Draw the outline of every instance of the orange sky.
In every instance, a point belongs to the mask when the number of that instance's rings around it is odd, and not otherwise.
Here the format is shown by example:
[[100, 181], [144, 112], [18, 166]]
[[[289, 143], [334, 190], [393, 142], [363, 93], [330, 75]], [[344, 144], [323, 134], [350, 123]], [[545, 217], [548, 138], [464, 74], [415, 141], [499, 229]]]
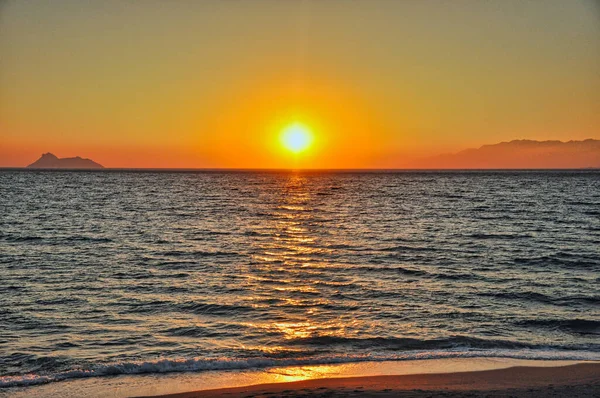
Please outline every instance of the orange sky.
[[[87, 156], [108, 167], [397, 168], [410, 159], [518, 138], [571, 140], [600, 137], [600, 11], [595, 1], [502, 1], [422, 2], [360, 1], [277, 1], [129, 2], [102, 0], [94, 2], [36, 1], [3, 3], [0, 7], [0, 166], [25, 166], [47, 151], [60, 157]], [[314, 132], [313, 146], [297, 156], [282, 148], [278, 136], [288, 123], [302, 122]]]

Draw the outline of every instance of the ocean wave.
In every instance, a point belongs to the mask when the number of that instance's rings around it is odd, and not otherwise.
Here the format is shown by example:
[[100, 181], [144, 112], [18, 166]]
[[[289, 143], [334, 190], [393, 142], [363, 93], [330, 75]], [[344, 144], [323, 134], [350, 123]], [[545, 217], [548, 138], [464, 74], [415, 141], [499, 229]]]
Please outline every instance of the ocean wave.
[[105, 243], [109, 243], [114, 241], [113, 240], [109, 238], [103, 237], [99, 237], [79, 236], [72, 236], [68, 237], [61, 238], [63, 239], [61, 240], [68, 242], [73, 242], [77, 241], [84, 242]]
[[[380, 266], [356, 266], [355, 269], [362, 271], [382, 273], [396, 273], [403, 274], [408, 276], [452, 280], [480, 280], [485, 277], [472, 273], [470, 274], [459, 272], [452, 273], [444, 272], [433, 272], [421, 269], [404, 267], [405, 266], [391, 266], [384, 265]], [[490, 278], [486, 279], [490, 281]]]
[[555, 267], [559, 267], [588, 270], [596, 270], [600, 265], [600, 261], [594, 258], [580, 255], [579, 256], [575, 256], [569, 253], [563, 252], [559, 252], [553, 255], [546, 255], [534, 257], [516, 257], [512, 260], [515, 264], [532, 266]]
[[262, 369], [276, 367], [365, 362], [400, 361], [451, 358], [501, 358], [551, 360], [600, 360], [600, 352], [584, 351], [543, 350], [473, 350], [463, 349], [436, 351], [418, 351], [382, 354], [374, 353], [357, 355], [349, 354], [341, 355], [318, 356], [307, 358], [252, 358], [240, 359], [218, 358], [162, 359], [154, 361], [139, 361], [115, 363], [95, 366], [89, 369], [77, 369], [51, 374], [31, 374], [0, 377], [0, 388], [23, 387], [80, 378], [122, 375], [150, 374], [228, 370]]
[[[287, 343], [294, 346], [321, 346], [325, 347], [342, 346], [351, 347], [357, 349], [382, 349], [388, 351], [444, 350], [451, 349], [568, 349], [600, 351], [600, 344], [592, 345], [588, 344], [578, 345], [555, 345], [549, 344], [542, 346], [538, 344], [501, 339], [486, 339], [456, 335], [444, 338], [426, 339], [385, 337], [363, 338], [355, 338], [336, 336], [313, 336], [289, 340]], [[579, 320], [575, 322], [560, 324], [564, 327], [580, 328], [585, 327], [589, 329], [600, 326], [596, 322]]]
[[579, 304], [584, 304], [588, 305], [600, 303], [600, 296], [573, 296], [551, 297], [541, 293], [529, 291], [531, 292], [484, 292], [478, 293], [479, 296], [484, 297], [499, 298], [497, 299], [511, 300], [534, 301], [545, 304], [559, 305], [559, 306]]
[[52, 237], [50, 238], [45, 238], [41, 236], [20, 236], [4, 235], [0, 235], [0, 237], [6, 241], [11, 242], [25, 242], [42, 241], [44, 240], [50, 243], [61, 242], [66, 242], [70, 243], [77, 242], [109, 243], [114, 241], [110, 238], [100, 237], [78, 236]]
[[245, 327], [240, 325], [224, 325], [219, 328], [214, 325], [211, 327], [206, 327], [197, 325], [191, 326], [186, 326], [171, 328], [166, 330], [165, 333], [170, 336], [181, 337], [191, 337], [212, 338], [226, 336], [230, 336], [234, 334], [236, 330], [241, 334], [240, 330], [246, 329]]
[[252, 311], [254, 307], [250, 306], [231, 304], [204, 303], [190, 302], [192, 301], [183, 303], [177, 305], [177, 308], [185, 312], [191, 312], [197, 314], [222, 315], [227, 315], [243, 313]]
[[425, 276], [430, 275], [427, 271], [419, 269], [403, 267], [399, 266], [387, 266], [383, 265], [381, 266], [354, 266], [353, 269], [354, 269], [366, 272], [387, 273], [398, 273], [413, 276]]
[[435, 251], [439, 250], [433, 247], [423, 246], [416, 246], [398, 245], [394, 245], [396, 246], [391, 246], [379, 249], [380, 251], [387, 252], [408, 252], [412, 251], [421, 252], [428, 252]]
[[505, 234], [497, 233], [493, 234], [479, 233], [474, 233], [466, 236], [468, 237], [483, 240], [491, 239], [492, 240], [506, 240], [525, 239], [534, 237], [530, 234]]
[[186, 256], [199, 257], [213, 257], [232, 256], [236, 256], [240, 254], [237, 252], [222, 251], [218, 250], [213, 251], [197, 250], [183, 250], [179, 251], [175, 250], [170, 250], [159, 253], [163, 256], [168, 257], [182, 257]]
[[88, 301], [82, 298], [72, 297], [62, 296], [64, 297], [59, 297], [44, 299], [38, 299], [34, 302], [38, 305], [46, 305], [53, 306], [51, 305], [70, 304], [74, 304], [72, 305], [85, 303]]
[[534, 319], [522, 321], [517, 323], [521, 325], [538, 327], [564, 331], [579, 334], [587, 334], [600, 335], [600, 320], [576, 319], [567, 320], [559, 319]]
[[43, 238], [39, 236], [13, 236], [5, 234], [1, 236], [3, 240], [10, 242], [24, 242], [35, 241], [39, 241], [43, 240]]

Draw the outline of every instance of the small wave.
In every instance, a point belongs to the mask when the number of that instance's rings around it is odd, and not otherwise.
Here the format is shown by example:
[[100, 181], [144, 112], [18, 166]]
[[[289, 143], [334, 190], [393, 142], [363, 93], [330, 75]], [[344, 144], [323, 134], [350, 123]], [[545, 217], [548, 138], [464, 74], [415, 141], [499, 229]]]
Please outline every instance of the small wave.
[[557, 330], [561, 330], [572, 333], [581, 334], [587, 334], [600, 335], [600, 321], [595, 320], [579, 319], [566, 320], [558, 319], [546, 319], [544, 320], [538, 319], [528, 320], [517, 322], [520, 325], [547, 328]]
[[39, 241], [43, 240], [43, 238], [39, 236], [15, 236], [5, 235], [7, 236], [3, 236], [3, 239], [9, 242], [22, 242]]
[[181, 372], [195, 372], [215, 370], [230, 370], [261, 369], [273, 367], [296, 366], [361, 362], [370, 362], [416, 360], [450, 358], [475, 358], [479, 357], [550, 360], [600, 360], [600, 353], [587, 351], [537, 350], [484, 350], [457, 349], [442, 351], [418, 351], [388, 354], [346, 354], [289, 359], [285, 358], [256, 358], [236, 359], [220, 358], [164, 359], [153, 361], [125, 362], [95, 366], [89, 369], [78, 369], [52, 374], [33, 374], [0, 377], [0, 388], [33, 386], [47, 383], [80, 378], [110, 376], [129, 374], [155, 374]]
[[413, 268], [409, 268], [398, 266], [356, 266], [352, 268], [362, 271], [388, 273], [395, 272], [407, 275], [414, 276], [419, 276], [430, 275], [427, 271], [422, 270]]
[[256, 231], [246, 231], [242, 233], [242, 235], [251, 237], [264, 236], [271, 236], [271, 234], [269, 233], [264, 233]]
[[534, 292], [482, 292], [477, 294], [482, 297], [487, 297], [512, 300], [535, 301], [548, 304], [552, 304], [552, 300], [550, 297], [540, 293]]
[[72, 304], [80, 304], [85, 303], [88, 301], [87, 300], [80, 298], [72, 297], [68, 297], [64, 296], [66, 297], [61, 297], [46, 299], [39, 299], [35, 301], [36, 304], [41, 305], [51, 305]]
[[63, 241], [72, 242], [77, 241], [84, 242], [105, 243], [113, 242], [113, 240], [109, 238], [101, 237], [76, 236], [71, 236], [73, 237], [66, 237], [62, 238]]
[[600, 262], [595, 258], [577, 257], [568, 253], [561, 252], [551, 256], [525, 257], [517, 257], [513, 259], [514, 263], [523, 265], [551, 267], [553, 266], [569, 268], [591, 270], [598, 269], [600, 266]]
[[336, 336], [313, 336], [305, 338], [292, 339], [289, 343], [293, 345], [326, 346], [341, 345], [352, 346], [353, 348], [376, 349], [382, 349], [395, 351], [418, 350], [447, 349], [451, 349], [459, 347], [463, 348], [486, 349], [492, 348], [497, 349], [532, 349], [540, 347], [532, 344], [506, 340], [490, 340], [471, 337], [459, 336], [454, 336], [446, 338], [425, 340], [409, 338], [386, 338], [382, 337], [370, 338], [352, 338]]
[[437, 251], [438, 249], [430, 247], [416, 246], [398, 245], [394, 245], [396, 246], [392, 246], [380, 249], [381, 251], [388, 252], [424, 252]]
[[530, 238], [533, 236], [529, 234], [493, 234], [477, 233], [473, 233], [475, 234], [468, 235], [468, 237], [476, 239], [484, 240], [488, 239], [505, 240], [522, 239], [526, 238]]
[[188, 251], [183, 250], [181, 251], [176, 251], [170, 250], [172, 251], [167, 251], [160, 253], [164, 256], [169, 257], [179, 257], [183, 256], [202, 257], [210, 257], [231, 256], [235, 256], [240, 254], [236, 252], [214, 251], [204, 251], [200, 250]]
[[219, 324], [208, 327], [198, 325], [177, 327], [166, 329], [165, 334], [178, 337], [193, 337], [212, 338], [220, 336], [242, 336], [242, 331], [248, 327], [241, 325]]
[[332, 244], [326, 245], [327, 250], [328, 249], [337, 250], [345, 250], [354, 249], [361, 250], [353, 246], [346, 243], [341, 243], [339, 244]]
[[360, 269], [361, 271], [385, 273], [400, 273], [409, 276], [453, 280], [481, 280], [483, 277], [476, 274], [457, 273], [432, 272], [421, 269], [411, 268], [400, 266], [381, 266], [377, 267], [373, 266], [358, 266], [354, 269]]
[[432, 277], [439, 279], [456, 280], [481, 280], [485, 278], [483, 277], [475, 274], [457, 273], [431, 273]]
[[179, 261], [162, 261], [156, 265], [160, 268], [163, 267], [171, 271], [174, 270], [188, 270], [192, 267], [196, 268], [199, 266], [197, 262], [192, 260], [183, 260]]
[[581, 302], [589, 304], [600, 304], [600, 296], [569, 296], [561, 298], [555, 299], [555, 302], [563, 302], [567, 303], [572, 302]]
[[187, 303], [178, 304], [177, 307], [182, 310], [192, 312], [198, 314], [223, 315], [228, 315], [237, 314], [241, 312], [247, 312], [252, 311], [253, 307], [249, 306], [237, 305], [233, 304], [233, 305], [210, 303], [206, 303], [185, 302]]
[[583, 214], [593, 216], [600, 216], [600, 211], [583, 211]]
[[600, 303], [600, 297], [596, 296], [574, 296], [552, 297], [536, 292], [482, 292], [477, 294], [482, 297], [489, 297], [510, 300], [535, 301], [540, 303], [556, 305], [560, 306], [581, 304], [588, 305], [596, 304]]
[[133, 271], [131, 272], [117, 272], [111, 275], [112, 278], [117, 279], [133, 279], [137, 280], [153, 278], [156, 276], [151, 272], [145, 271]]
[[[95, 237], [79, 236], [67, 236], [65, 237], [53, 237], [47, 241], [54, 242], [58, 241], [61, 242], [85, 242], [104, 243], [108, 243], [113, 241], [109, 238], [100, 237], [100, 238]], [[46, 238], [39, 236], [13, 236], [7, 235], [2, 237], [3, 239], [10, 242], [26, 242], [41, 241]]]

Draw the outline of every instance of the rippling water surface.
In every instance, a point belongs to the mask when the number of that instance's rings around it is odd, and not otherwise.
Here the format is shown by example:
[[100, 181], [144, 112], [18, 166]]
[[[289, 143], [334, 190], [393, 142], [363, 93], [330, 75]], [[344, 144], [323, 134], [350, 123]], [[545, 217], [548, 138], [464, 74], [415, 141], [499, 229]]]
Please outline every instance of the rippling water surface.
[[503, 356], [529, 358], [600, 359], [600, 172], [516, 172], [284, 173], [268, 172], [47, 172], [5, 171], [0, 173], [0, 388], [80, 377], [114, 374], [240, 368], [352, 361], [459, 356]]

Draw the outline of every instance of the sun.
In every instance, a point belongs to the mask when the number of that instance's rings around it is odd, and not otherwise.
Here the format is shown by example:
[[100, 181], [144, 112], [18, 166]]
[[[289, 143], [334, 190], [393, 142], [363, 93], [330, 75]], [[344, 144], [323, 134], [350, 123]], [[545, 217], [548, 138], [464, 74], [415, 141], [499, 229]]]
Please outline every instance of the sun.
[[311, 146], [313, 139], [313, 135], [311, 129], [299, 122], [295, 122], [288, 125], [282, 129], [281, 136], [281, 142], [284, 148], [294, 153], [299, 153], [305, 151]]

